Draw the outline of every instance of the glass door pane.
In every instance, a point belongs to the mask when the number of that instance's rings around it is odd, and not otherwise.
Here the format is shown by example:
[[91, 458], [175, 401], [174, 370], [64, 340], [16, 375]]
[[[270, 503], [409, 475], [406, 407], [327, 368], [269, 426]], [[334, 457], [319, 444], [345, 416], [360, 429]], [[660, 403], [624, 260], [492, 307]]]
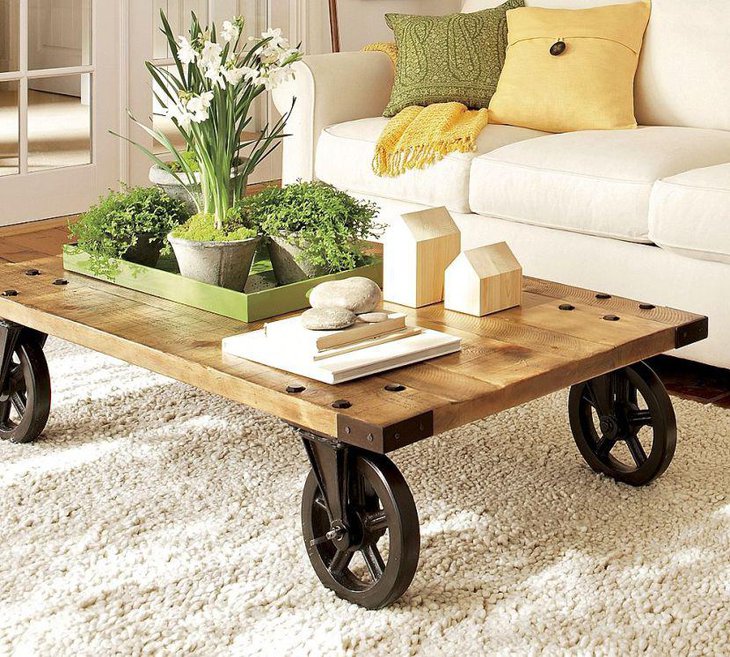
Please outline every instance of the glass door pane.
[[28, 9], [28, 69], [35, 70], [83, 66], [91, 64], [91, 0], [29, 0]]
[[20, 11], [19, 0], [0, 0], [0, 73], [15, 71], [19, 70], [19, 15]]
[[34, 80], [34, 82], [52, 82], [57, 86], [74, 92], [67, 94], [61, 94], [30, 90], [28, 96], [28, 172], [34, 172], [87, 164], [91, 164], [91, 74], [64, 76], [50, 80]]
[[18, 90], [19, 86], [17, 81], [0, 83], [0, 177], [19, 173], [19, 101]]

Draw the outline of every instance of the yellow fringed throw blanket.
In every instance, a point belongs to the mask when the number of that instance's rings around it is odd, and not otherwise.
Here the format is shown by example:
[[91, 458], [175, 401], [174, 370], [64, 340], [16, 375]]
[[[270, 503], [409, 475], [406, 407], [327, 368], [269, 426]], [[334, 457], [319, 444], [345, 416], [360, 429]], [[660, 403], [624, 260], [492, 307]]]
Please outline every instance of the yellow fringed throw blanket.
[[[394, 177], [402, 174], [411, 169], [423, 169], [442, 159], [451, 152], [471, 152], [475, 150], [477, 137], [488, 124], [488, 109], [470, 110], [464, 105], [456, 102], [432, 104], [426, 107], [414, 106], [405, 108], [389, 121], [377, 142], [372, 166], [376, 175]], [[397, 52], [395, 44], [384, 43], [367, 45], [364, 50], [386, 52], [395, 65]]]

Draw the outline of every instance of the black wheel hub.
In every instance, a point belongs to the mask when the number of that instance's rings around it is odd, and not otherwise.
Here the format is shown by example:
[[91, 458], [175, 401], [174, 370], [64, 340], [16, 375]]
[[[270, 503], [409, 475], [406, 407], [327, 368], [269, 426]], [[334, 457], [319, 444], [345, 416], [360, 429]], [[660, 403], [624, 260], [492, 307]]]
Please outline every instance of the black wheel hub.
[[619, 424], [615, 418], [611, 416], [602, 416], [599, 421], [600, 429], [605, 438], [616, 439], [619, 434]]
[[345, 523], [338, 521], [333, 521], [330, 531], [326, 535], [326, 536], [338, 550], [347, 550], [354, 546], [353, 535]]

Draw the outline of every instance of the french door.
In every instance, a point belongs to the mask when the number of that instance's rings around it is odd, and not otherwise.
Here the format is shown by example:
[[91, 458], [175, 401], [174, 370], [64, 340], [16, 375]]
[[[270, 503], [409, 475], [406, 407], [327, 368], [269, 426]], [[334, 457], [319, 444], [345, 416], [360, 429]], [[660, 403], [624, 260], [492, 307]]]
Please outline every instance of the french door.
[[120, 141], [108, 131], [118, 131], [120, 123], [119, 40], [121, 18], [120, 3], [108, 0], [0, 0], [0, 226], [83, 211], [108, 188], [118, 186]]

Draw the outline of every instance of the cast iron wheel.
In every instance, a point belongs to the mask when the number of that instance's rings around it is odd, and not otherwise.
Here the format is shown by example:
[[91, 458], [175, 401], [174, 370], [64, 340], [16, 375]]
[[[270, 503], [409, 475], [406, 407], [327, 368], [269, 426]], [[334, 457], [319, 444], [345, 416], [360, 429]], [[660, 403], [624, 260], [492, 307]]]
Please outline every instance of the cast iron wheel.
[[571, 387], [569, 402], [570, 423], [575, 441], [583, 457], [593, 470], [633, 486], [646, 485], [659, 476], [667, 469], [673, 457], [676, 444], [676, 420], [672, 404], [663, 385], [655, 373], [644, 362], [633, 365]]
[[14, 351], [9, 371], [5, 382], [0, 382], [0, 439], [18, 443], [33, 442], [44, 430], [50, 413], [51, 393], [50, 379], [47, 364], [41, 346], [34, 342], [24, 342], [17, 345]]
[[325, 537], [332, 529], [328, 511], [314, 473], [310, 472], [305, 484], [302, 502], [302, 526], [305, 544], [312, 565], [321, 582], [343, 599], [369, 609], [377, 609], [387, 606], [401, 596], [411, 583], [418, 565], [420, 546], [420, 530], [417, 510], [409, 488], [396, 466], [385, 456], [356, 454], [353, 458], [350, 482], [348, 510], [353, 526], [348, 528], [349, 544], [345, 550], [338, 549], [334, 541]]

